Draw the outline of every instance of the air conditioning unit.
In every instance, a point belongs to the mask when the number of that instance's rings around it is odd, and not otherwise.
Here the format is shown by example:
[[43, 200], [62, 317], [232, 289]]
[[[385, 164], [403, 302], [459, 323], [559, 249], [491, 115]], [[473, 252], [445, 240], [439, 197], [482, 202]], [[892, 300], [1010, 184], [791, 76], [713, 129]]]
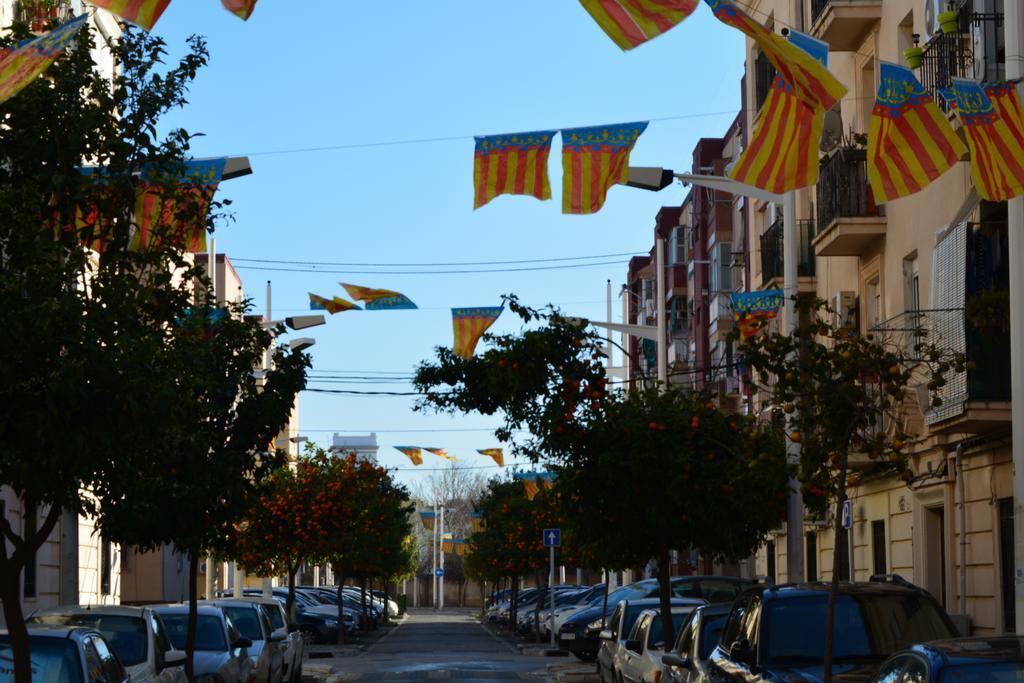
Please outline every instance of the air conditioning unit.
[[856, 293], [852, 291], [839, 291], [834, 295], [832, 307], [836, 316], [838, 327], [854, 327], [856, 320]]

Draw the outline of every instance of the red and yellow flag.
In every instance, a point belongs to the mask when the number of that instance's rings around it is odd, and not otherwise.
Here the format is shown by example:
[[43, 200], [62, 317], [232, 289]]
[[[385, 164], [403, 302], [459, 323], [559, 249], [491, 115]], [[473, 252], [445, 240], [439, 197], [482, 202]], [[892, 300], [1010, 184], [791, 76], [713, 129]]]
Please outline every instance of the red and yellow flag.
[[966, 149], [941, 112], [908, 67], [881, 62], [880, 84], [872, 114], [868, 137], [867, 172], [876, 203], [882, 203], [918, 192], [949, 169], [966, 153]]
[[222, 4], [225, 9], [234, 14], [246, 22], [251, 15], [255, 7], [257, 0], [222, 0]]
[[[1020, 103], [1014, 84], [1005, 82], [982, 85], [974, 81], [952, 79], [952, 88], [947, 93], [947, 99], [959, 113], [970, 152], [972, 178], [981, 198], [990, 201], [1003, 201], [1024, 194], [1024, 131]], [[996, 100], [1001, 104], [997, 110]]]
[[668, 31], [692, 14], [698, 4], [698, 0], [580, 0], [580, 3], [610, 38], [623, 50], [629, 50]]
[[171, 0], [92, 0], [93, 4], [105, 9], [138, 26], [147, 30], [151, 30], [169, 4]]
[[490, 326], [494, 323], [503, 311], [503, 307], [475, 307], [473, 308], [453, 308], [452, 313], [454, 340], [453, 350], [455, 354], [463, 358], [471, 358], [479, 340]]
[[748, 146], [743, 151], [728, 175], [733, 179], [771, 192], [780, 194], [816, 183], [819, 175], [818, 146], [822, 133], [824, 114], [823, 110], [814, 110], [797, 97], [794, 88], [777, 75], [762, 109]]
[[421, 465], [423, 461], [422, 456], [422, 449], [418, 447], [404, 446], [395, 446], [396, 449], [401, 452], [409, 458], [413, 465], [417, 466]]
[[327, 311], [332, 315], [336, 313], [351, 310], [361, 310], [359, 306], [353, 303], [339, 297], [333, 297], [329, 299], [309, 292], [310, 310], [323, 310]]
[[500, 448], [489, 448], [487, 449], [478, 449], [478, 453], [492, 458], [499, 467], [504, 467], [503, 456], [503, 450]]
[[23, 41], [10, 48], [0, 51], [0, 103], [14, 96], [41, 74], [58, 58], [87, 20], [84, 14], [63, 24], [52, 31], [36, 38]]
[[627, 178], [630, 154], [636, 141], [646, 128], [647, 122], [630, 123], [562, 130], [563, 196], [563, 214], [589, 214], [597, 212], [603, 206], [608, 189], [614, 184], [626, 182]]
[[525, 478], [521, 480], [523, 481], [525, 495], [527, 499], [532, 501], [536, 496], [539, 491], [539, 487], [537, 481], [534, 479]]
[[797, 97], [814, 110], [830, 110], [848, 91], [827, 69], [822, 63], [803, 50], [758, 22], [727, 0], [705, 0], [719, 20], [741, 31], [757, 43], [763, 53], [787, 83], [791, 84]]
[[451, 461], [457, 461], [456, 457], [449, 454], [442, 448], [425, 448], [423, 449], [438, 456], [444, 459]]
[[226, 158], [194, 160], [184, 163], [184, 172], [177, 187], [149, 182], [157, 171], [145, 170], [137, 195], [134, 216], [136, 229], [129, 247], [135, 250], [144, 250], [168, 243], [191, 253], [206, 251], [206, 215], [224, 170]]
[[552, 198], [547, 170], [550, 148], [555, 131], [537, 131], [502, 135], [481, 136], [475, 137], [474, 169], [474, 208], [480, 208], [497, 196], [503, 194], [529, 195], [543, 201]]

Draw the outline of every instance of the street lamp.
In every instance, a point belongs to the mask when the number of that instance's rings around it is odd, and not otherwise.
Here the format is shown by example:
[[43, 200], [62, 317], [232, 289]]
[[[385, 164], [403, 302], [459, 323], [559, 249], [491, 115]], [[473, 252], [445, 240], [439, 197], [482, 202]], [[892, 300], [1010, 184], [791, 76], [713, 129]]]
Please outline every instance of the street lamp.
[[308, 337], [299, 337], [301, 338], [292, 339], [289, 343], [290, 348], [295, 352], [299, 352], [309, 348], [315, 345], [315, 339]]
[[[785, 325], [785, 334], [792, 335], [796, 329], [795, 300], [797, 285], [796, 198], [795, 191], [777, 194], [722, 176], [676, 173], [671, 170], [658, 167], [628, 167], [626, 186], [653, 191], [659, 191], [670, 185], [676, 179], [689, 184], [770, 202], [783, 203], [783, 277]], [[787, 564], [788, 580], [792, 582], [802, 581], [804, 576], [803, 521], [803, 503], [799, 485], [795, 479], [790, 479], [787, 506]], [[800, 445], [787, 438], [787, 460], [794, 464], [799, 463]]]

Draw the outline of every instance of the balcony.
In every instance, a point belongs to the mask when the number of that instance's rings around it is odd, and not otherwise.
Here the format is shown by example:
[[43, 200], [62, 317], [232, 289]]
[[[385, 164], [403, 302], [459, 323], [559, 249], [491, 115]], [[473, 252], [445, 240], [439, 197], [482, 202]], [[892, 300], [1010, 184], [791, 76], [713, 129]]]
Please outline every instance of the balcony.
[[709, 305], [709, 338], [713, 344], [720, 336], [724, 336], [733, 329], [734, 319], [731, 304], [731, 298], [729, 294], [725, 293], [714, 292], [710, 294]]
[[823, 162], [817, 187], [817, 232], [813, 243], [816, 254], [823, 256], [859, 256], [885, 236], [887, 224], [883, 208], [875, 204], [868, 181], [865, 150], [857, 148], [841, 148]]
[[810, 0], [812, 29], [810, 34], [829, 43], [831, 51], [856, 51], [881, 19], [882, 11], [882, 0]]
[[[780, 216], [761, 237], [761, 275], [763, 288], [770, 288], [781, 285], [784, 277], [783, 246], [783, 220]], [[798, 241], [798, 264], [797, 268], [798, 278], [815, 278], [816, 256], [812, 242], [814, 235], [815, 222], [811, 220], [798, 220], [796, 228]], [[802, 290], [805, 283], [800, 283]]]
[[666, 267], [665, 278], [666, 295], [668, 299], [679, 297], [685, 299], [687, 291], [687, 272], [686, 267], [683, 263], [679, 263]]
[[940, 89], [951, 87], [953, 77], [989, 81], [1002, 80], [1005, 76], [1005, 43], [1003, 26], [1004, 18], [1002, 13], [972, 13], [965, 7], [961, 7], [958, 18], [959, 30], [951, 34], [940, 33], [932, 37], [924, 46], [919, 78], [925, 90], [930, 92], [940, 107], [946, 110], [944, 99], [937, 94]]
[[40, 34], [47, 32], [52, 25], [62, 23], [72, 18], [73, 14], [70, 0], [22, 0], [16, 4], [14, 17], [16, 21], [27, 24], [33, 33]]

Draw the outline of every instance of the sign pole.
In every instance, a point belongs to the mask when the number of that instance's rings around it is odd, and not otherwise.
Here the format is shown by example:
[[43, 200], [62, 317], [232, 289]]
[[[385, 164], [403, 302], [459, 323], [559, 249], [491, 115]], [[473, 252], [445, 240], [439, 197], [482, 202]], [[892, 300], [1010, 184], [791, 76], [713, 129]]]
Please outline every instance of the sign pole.
[[550, 599], [550, 644], [553, 649], [555, 645], [555, 633], [554, 629], [555, 611], [555, 597], [553, 588], [554, 584], [555, 570], [555, 548], [552, 544], [549, 549], [549, 559], [550, 563], [548, 588]]

